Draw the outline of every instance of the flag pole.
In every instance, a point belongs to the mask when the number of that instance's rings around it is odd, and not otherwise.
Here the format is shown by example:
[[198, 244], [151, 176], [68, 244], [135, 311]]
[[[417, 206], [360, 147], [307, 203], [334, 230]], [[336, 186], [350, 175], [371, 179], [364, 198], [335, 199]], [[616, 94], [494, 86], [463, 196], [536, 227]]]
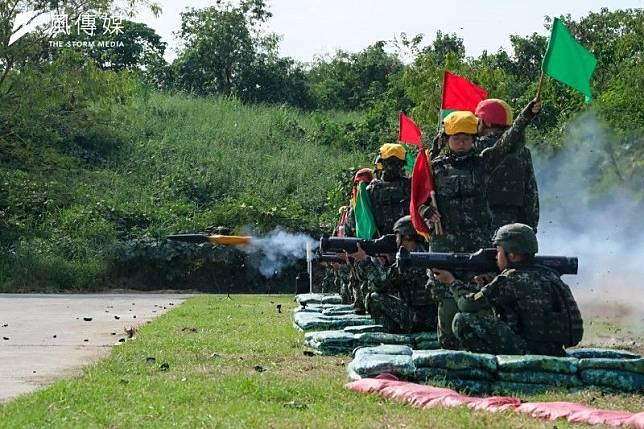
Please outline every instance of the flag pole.
[[536, 101], [540, 100], [542, 91], [543, 82], [544, 78], [544, 74], [542, 70], [539, 80], [535, 99], [538, 100]]
[[[438, 209], [435, 196], [435, 192], [433, 189], [430, 194], [430, 201], [432, 206], [434, 210], [438, 213]], [[436, 222], [433, 222], [434, 226], [435, 233], [438, 235], [442, 235], [443, 233], [442, 225], [440, 221]], [[431, 167], [431, 152], [427, 149], [422, 149], [425, 150], [427, 165], [428, 163], [428, 171], [432, 172]]]

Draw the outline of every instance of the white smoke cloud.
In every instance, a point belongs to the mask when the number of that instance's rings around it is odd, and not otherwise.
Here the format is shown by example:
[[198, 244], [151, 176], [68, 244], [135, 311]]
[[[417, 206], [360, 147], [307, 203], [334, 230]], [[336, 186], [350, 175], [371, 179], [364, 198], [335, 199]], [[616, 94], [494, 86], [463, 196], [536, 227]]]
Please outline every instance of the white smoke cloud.
[[279, 274], [283, 268], [290, 266], [306, 257], [306, 244], [310, 243], [313, 250], [320, 244], [307, 234], [299, 233], [290, 233], [278, 227], [263, 237], [253, 237], [249, 246], [242, 247], [242, 250], [249, 254], [249, 260], [252, 265], [256, 267], [264, 277], [269, 278]]
[[579, 276], [565, 276], [564, 280], [570, 285], [584, 313], [619, 317], [640, 324], [644, 317], [644, 203], [640, 202], [622, 186], [617, 185], [602, 191], [597, 190], [607, 187], [600, 179], [616, 172], [617, 167], [607, 150], [611, 135], [601, 124], [593, 114], [589, 113], [581, 116], [570, 124], [563, 151], [551, 159], [535, 156], [534, 162], [539, 187], [541, 206], [538, 234], [541, 254], [579, 256]]

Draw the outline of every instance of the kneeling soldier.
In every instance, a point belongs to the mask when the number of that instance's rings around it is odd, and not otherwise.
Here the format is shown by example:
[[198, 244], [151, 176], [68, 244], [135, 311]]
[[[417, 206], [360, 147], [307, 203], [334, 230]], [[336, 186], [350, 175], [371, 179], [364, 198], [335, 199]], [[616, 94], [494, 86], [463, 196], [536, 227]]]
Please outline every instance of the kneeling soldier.
[[[365, 274], [368, 285], [369, 293], [366, 297], [366, 304], [367, 310], [377, 324], [382, 324], [386, 332], [393, 333], [406, 333], [436, 331], [437, 325], [437, 305], [432, 302], [425, 289], [426, 276], [425, 269], [408, 269], [401, 272], [395, 263], [391, 264], [396, 255], [385, 255], [387, 264], [376, 262], [372, 262]], [[398, 247], [403, 246], [409, 251], [418, 252], [425, 251], [423, 238], [417, 234], [412, 224], [410, 216], [404, 216], [395, 222], [393, 229]], [[367, 255], [361, 249], [356, 253], [351, 255], [359, 260], [367, 260]]]
[[[502, 272], [476, 293], [447, 271], [434, 269], [436, 279], [451, 288], [459, 310], [452, 323], [452, 329], [463, 349], [475, 352], [498, 354], [537, 354], [559, 356], [565, 356], [564, 348], [578, 344], [583, 334], [583, 324], [580, 312], [569, 287], [560, 278], [557, 272], [546, 267], [534, 264], [533, 258], [538, 249], [536, 235], [528, 225], [516, 223], [502, 226], [495, 234], [493, 242], [497, 249], [497, 265]], [[486, 307], [492, 310], [493, 316], [475, 313]]]

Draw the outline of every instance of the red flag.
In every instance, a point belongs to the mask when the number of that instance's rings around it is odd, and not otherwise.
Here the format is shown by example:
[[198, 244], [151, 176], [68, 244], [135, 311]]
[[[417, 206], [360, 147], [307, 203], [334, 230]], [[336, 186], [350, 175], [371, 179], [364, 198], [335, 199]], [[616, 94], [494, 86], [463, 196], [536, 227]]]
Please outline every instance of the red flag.
[[442, 100], [441, 108], [443, 112], [443, 118], [452, 111], [457, 110], [474, 112], [479, 102], [487, 98], [488, 94], [486, 90], [476, 85], [464, 78], [445, 71], [444, 76]]
[[412, 223], [417, 232], [428, 239], [430, 231], [423, 219], [418, 212], [419, 207], [429, 201], [434, 188], [433, 179], [430, 165], [428, 161], [427, 156], [424, 150], [420, 150], [415, 160], [411, 182], [411, 199], [409, 209]]
[[413, 144], [419, 146], [422, 150], [423, 145], [420, 139], [422, 133], [412, 120], [403, 113], [401, 113], [400, 117], [399, 140], [405, 143]]

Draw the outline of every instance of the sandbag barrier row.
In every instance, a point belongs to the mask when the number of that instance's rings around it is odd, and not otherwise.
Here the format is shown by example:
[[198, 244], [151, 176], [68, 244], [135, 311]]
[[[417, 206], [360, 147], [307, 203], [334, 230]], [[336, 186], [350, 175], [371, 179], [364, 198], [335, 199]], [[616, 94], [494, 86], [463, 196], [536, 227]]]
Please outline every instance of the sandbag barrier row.
[[348, 376], [353, 380], [377, 376], [383, 373], [390, 373], [402, 379], [422, 383], [440, 383], [473, 394], [509, 394], [516, 393], [537, 394], [555, 390], [568, 390], [595, 389], [632, 393], [644, 393], [644, 358], [633, 353], [608, 349], [570, 349], [567, 357], [558, 357], [531, 355], [494, 355], [448, 350], [413, 350], [409, 347], [397, 345], [380, 345], [382, 346], [360, 348], [355, 351], [354, 358], [347, 367]]

